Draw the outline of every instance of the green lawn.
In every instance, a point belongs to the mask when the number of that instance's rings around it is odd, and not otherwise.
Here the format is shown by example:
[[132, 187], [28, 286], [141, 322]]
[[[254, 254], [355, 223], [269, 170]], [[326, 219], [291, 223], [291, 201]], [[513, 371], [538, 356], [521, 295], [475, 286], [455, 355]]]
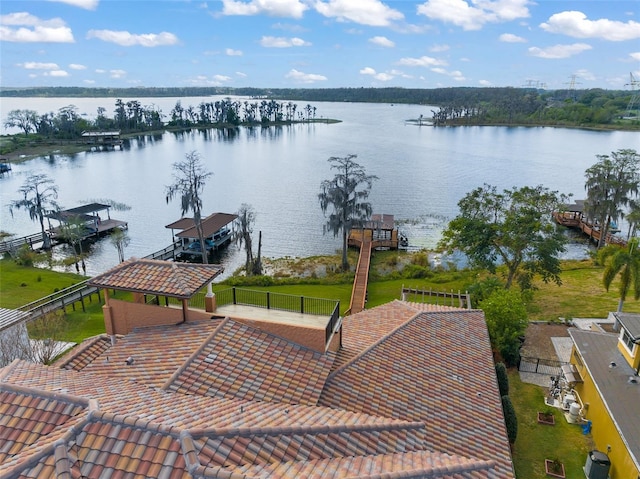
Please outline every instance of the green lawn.
[[[583, 467], [587, 456], [587, 452], [593, 448], [590, 444], [590, 436], [583, 435], [581, 426], [567, 423], [561, 410], [548, 407], [544, 401], [546, 392], [545, 388], [530, 384], [521, 382], [517, 369], [511, 369], [509, 373], [510, 397], [516, 412], [518, 423], [518, 434], [512, 453], [517, 479], [536, 479], [548, 477], [545, 473], [544, 464], [545, 459], [558, 460], [564, 464], [567, 479], [584, 479]], [[537, 421], [537, 412], [545, 412], [552, 409], [555, 419], [555, 426], [540, 424]]]

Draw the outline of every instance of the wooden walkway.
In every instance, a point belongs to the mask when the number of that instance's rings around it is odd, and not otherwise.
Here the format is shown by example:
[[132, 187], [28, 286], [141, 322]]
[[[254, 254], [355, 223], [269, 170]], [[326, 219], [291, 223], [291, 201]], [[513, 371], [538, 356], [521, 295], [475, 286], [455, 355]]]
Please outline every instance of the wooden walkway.
[[[601, 232], [599, 228], [590, 223], [585, 222], [581, 214], [569, 211], [570, 212], [559, 212], [553, 213], [553, 217], [557, 223], [563, 226], [579, 230], [597, 244], [600, 240]], [[622, 247], [626, 247], [627, 241], [608, 232], [605, 239], [605, 245], [609, 245], [614, 244]]]
[[365, 234], [363, 240], [360, 244], [360, 251], [359, 258], [352, 290], [351, 301], [349, 310], [349, 314], [354, 314], [364, 310], [367, 298], [367, 289], [370, 263], [372, 247], [372, 240], [370, 235]]

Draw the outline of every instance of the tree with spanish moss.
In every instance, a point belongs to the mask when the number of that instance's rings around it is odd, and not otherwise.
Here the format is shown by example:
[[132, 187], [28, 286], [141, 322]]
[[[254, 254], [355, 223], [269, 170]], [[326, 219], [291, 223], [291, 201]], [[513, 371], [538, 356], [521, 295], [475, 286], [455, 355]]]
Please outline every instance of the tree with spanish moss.
[[185, 216], [189, 211], [193, 212], [195, 225], [201, 247], [202, 263], [208, 265], [208, 258], [202, 225], [202, 195], [207, 179], [214, 174], [204, 169], [200, 156], [195, 150], [185, 155], [185, 160], [173, 164], [174, 173], [173, 174], [174, 183], [166, 188], [166, 203], [179, 196], [181, 203], [181, 214]]
[[12, 201], [10, 205], [10, 212], [13, 217], [13, 210], [23, 209], [27, 210], [32, 221], [38, 221], [40, 225], [42, 235], [43, 249], [51, 249], [51, 241], [49, 235], [46, 233], [44, 219], [46, 215], [59, 209], [56, 201], [58, 197], [58, 189], [53, 180], [45, 174], [31, 174], [26, 179], [22, 187], [18, 190], [22, 197], [21, 199]]
[[342, 235], [342, 271], [347, 271], [349, 267], [347, 255], [347, 241], [349, 232], [352, 228], [362, 225], [372, 215], [372, 205], [367, 201], [373, 182], [378, 179], [375, 175], [367, 175], [364, 167], [354, 161], [357, 155], [351, 153], [345, 157], [329, 157], [330, 169], [338, 171], [332, 180], [324, 180], [321, 184], [321, 191], [318, 196], [321, 208], [325, 215], [330, 211], [326, 223], [323, 227], [323, 233], [332, 232], [335, 236]]
[[587, 191], [587, 198], [585, 202], [585, 210], [588, 216], [596, 222], [600, 230], [600, 237], [598, 243], [598, 249], [606, 245], [606, 238], [610, 230], [611, 223], [616, 221], [624, 215], [624, 208], [628, 206], [633, 197], [638, 195], [640, 188], [640, 154], [631, 149], [621, 149], [608, 155], [597, 155], [598, 161], [585, 171], [586, 180], [585, 187]]

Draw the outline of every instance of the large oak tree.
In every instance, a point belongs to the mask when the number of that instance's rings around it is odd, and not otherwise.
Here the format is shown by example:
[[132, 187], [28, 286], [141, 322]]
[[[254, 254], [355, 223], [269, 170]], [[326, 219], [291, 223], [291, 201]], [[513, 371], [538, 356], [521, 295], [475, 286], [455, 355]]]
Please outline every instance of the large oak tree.
[[499, 265], [504, 265], [506, 272], [506, 289], [510, 288], [514, 281], [518, 282], [523, 290], [529, 288], [534, 275], [540, 275], [545, 282], [552, 281], [561, 285], [559, 255], [563, 251], [566, 240], [562, 233], [552, 219], [552, 212], [557, 211], [566, 200], [564, 196], [541, 186], [514, 188], [498, 192], [496, 187], [486, 184], [467, 194], [458, 204], [461, 213], [448, 224], [439, 246], [449, 252], [460, 251], [466, 255], [472, 266], [483, 268], [495, 273]]

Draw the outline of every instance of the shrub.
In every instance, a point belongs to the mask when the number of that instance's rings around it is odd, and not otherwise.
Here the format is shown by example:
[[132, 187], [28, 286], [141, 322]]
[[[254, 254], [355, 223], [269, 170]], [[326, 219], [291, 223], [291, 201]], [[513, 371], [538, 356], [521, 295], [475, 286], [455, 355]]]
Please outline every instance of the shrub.
[[495, 365], [497, 381], [501, 397], [502, 396], [508, 396], [509, 392], [509, 382], [506, 367], [504, 363], [500, 362]]
[[518, 426], [516, 413], [512, 403], [510, 397], [504, 394], [501, 398], [502, 402], [503, 412], [505, 419], [505, 424], [509, 441], [512, 444], [514, 444], [517, 438]]
[[519, 350], [521, 345], [520, 338], [525, 332], [528, 322], [526, 309], [519, 292], [511, 290], [496, 290], [484, 301], [480, 305], [484, 312], [492, 348], [502, 356], [507, 365], [516, 365], [519, 358]]

